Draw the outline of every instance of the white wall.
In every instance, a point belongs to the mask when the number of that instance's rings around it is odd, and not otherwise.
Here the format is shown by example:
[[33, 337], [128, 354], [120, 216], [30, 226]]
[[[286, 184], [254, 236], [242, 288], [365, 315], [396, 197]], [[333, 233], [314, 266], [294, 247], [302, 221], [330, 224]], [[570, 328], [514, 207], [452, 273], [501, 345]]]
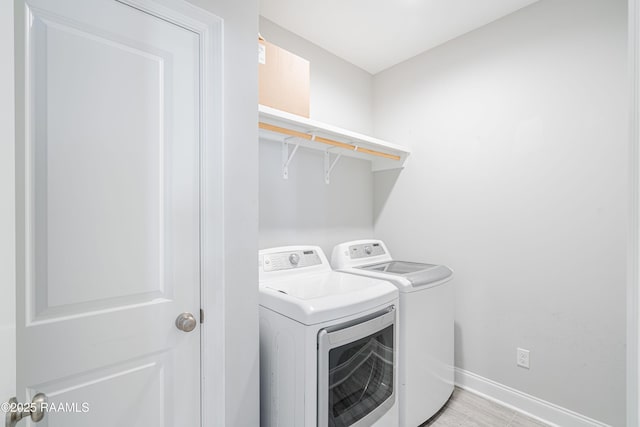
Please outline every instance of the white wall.
[[259, 22], [260, 33], [266, 40], [310, 61], [310, 118], [369, 135], [372, 131], [372, 88], [373, 78], [369, 73], [294, 34], [261, 16]]
[[259, 426], [259, 360], [257, 270], [254, 263], [257, 252], [258, 197], [257, 188], [258, 177], [257, 98], [257, 43], [256, 39], [258, 10], [257, 0], [244, 0], [238, 3], [222, 0], [188, 0], [193, 3], [208, 10], [224, 19], [225, 58], [224, 106], [225, 218], [225, 284], [224, 293], [219, 296], [225, 300], [225, 377], [219, 380], [225, 382], [226, 393], [224, 397], [225, 418], [224, 423], [229, 426]]
[[[318, 244], [329, 254], [335, 244], [346, 240], [373, 237], [373, 176], [369, 162], [351, 158], [342, 158], [333, 170], [330, 185], [324, 183], [323, 152], [301, 148], [291, 163], [288, 180], [282, 179], [281, 158], [281, 145], [272, 141], [260, 140], [260, 223], [260, 248], [297, 244]], [[265, 39], [309, 60], [311, 72], [311, 118], [362, 133], [371, 134], [372, 78], [370, 74], [316, 46], [294, 34], [261, 17], [259, 30]]]
[[323, 152], [299, 148], [289, 168], [289, 179], [282, 179], [281, 156], [281, 145], [274, 142], [260, 141], [260, 239], [259, 248], [298, 244], [313, 244], [321, 246], [328, 257], [334, 245], [343, 241], [373, 237], [373, 217], [372, 213], [373, 195], [371, 164], [362, 160], [342, 157], [333, 170], [330, 185], [325, 184], [323, 166]]
[[15, 209], [14, 186], [14, 73], [13, 36], [13, 1], [1, 1], [0, 6], [0, 72], [0, 296], [0, 343], [0, 367], [0, 402], [5, 402], [16, 393], [15, 384], [15, 246], [15, 229], [14, 216]]
[[630, 107], [629, 114], [631, 124], [629, 137], [630, 141], [629, 159], [630, 167], [629, 209], [630, 217], [629, 225], [627, 307], [627, 426], [640, 425], [640, 397], [639, 393], [640, 381], [640, 294], [639, 290], [640, 280], [639, 262], [640, 258], [640, 170], [640, 37], [640, 2], [636, 0], [629, 0], [628, 5], [628, 45]]
[[[388, 173], [376, 175], [375, 210], [375, 235], [388, 243], [394, 256], [449, 264], [456, 272], [456, 366], [614, 426], [625, 425], [625, 285], [628, 181], [627, 177], [626, 4], [624, 0], [544, 0], [375, 76], [374, 83], [374, 119], [376, 136], [408, 145], [414, 150], [407, 168], [399, 176]], [[531, 350], [531, 370], [516, 367], [516, 346]]]

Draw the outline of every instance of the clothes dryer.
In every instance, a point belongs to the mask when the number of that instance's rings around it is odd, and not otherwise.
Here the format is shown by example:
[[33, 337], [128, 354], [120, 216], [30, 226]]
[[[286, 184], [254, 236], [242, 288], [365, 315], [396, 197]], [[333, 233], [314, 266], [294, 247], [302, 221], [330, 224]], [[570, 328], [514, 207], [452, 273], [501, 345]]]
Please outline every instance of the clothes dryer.
[[398, 291], [394, 285], [383, 280], [332, 271], [329, 263], [321, 249], [314, 246], [289, 246], [259, 251], [261, 418], [261, 426], [313, 426], [396, 427], [398, 423], [397, 399], [398, 375], [397, 369]]

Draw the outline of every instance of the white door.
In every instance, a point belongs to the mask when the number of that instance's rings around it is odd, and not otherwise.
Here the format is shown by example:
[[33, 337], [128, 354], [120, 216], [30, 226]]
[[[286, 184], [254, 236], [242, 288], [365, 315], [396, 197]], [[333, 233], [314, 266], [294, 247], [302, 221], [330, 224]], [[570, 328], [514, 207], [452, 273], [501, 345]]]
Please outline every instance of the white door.
[[199, 119], [199, 39], [198, 34], [116, 0], [26, 0], [26, 93], [24, 153], [18, 147], [17, 282], [17, 400], [27, 402], [38, 392], [45, 393], [55, 406], [38, 426], [63, 427], [166, 426], [185, 427], [200, 426], [200, 321], [190, 333], [177, 329], [176, 318], [185, 311], [200, 319]]

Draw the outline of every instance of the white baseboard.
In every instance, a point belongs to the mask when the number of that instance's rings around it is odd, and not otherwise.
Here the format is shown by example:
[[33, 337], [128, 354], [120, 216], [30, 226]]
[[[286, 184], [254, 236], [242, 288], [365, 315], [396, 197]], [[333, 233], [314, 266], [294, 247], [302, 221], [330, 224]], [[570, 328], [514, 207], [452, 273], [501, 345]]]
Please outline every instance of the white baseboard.
[[558, 427], [610, 427], [610, 426], [570, 410], [527, 394], [460, 368], [455, 368], [455, 383], [459, 387], [517, 411], [548, 424]]

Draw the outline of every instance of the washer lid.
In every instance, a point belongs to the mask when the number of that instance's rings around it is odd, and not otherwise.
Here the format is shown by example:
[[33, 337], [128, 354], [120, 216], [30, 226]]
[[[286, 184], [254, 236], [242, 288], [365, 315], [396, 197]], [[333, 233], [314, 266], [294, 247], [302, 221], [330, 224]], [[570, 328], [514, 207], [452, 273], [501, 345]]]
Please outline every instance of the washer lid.
[[318, 273], [278, 280], [262, 282], [260, 288], [260, 305], [307, 325], [311, 325], [350, 316], [376, 307], [384, 304], [391, 303], [398, 298], [398, 291], [395, 285], [383, 280], [333, 271], [325, 273]]
[[385, 273], [389, 275], [400, 276], [406, 278], [414, 288], [440, 282], [451, 277], [453, 273], [451, 269], [443, 265], [439, 265], [420, 263], [401, 261], [390, 261], [357, 267], [354, 269], [374, 272]]

